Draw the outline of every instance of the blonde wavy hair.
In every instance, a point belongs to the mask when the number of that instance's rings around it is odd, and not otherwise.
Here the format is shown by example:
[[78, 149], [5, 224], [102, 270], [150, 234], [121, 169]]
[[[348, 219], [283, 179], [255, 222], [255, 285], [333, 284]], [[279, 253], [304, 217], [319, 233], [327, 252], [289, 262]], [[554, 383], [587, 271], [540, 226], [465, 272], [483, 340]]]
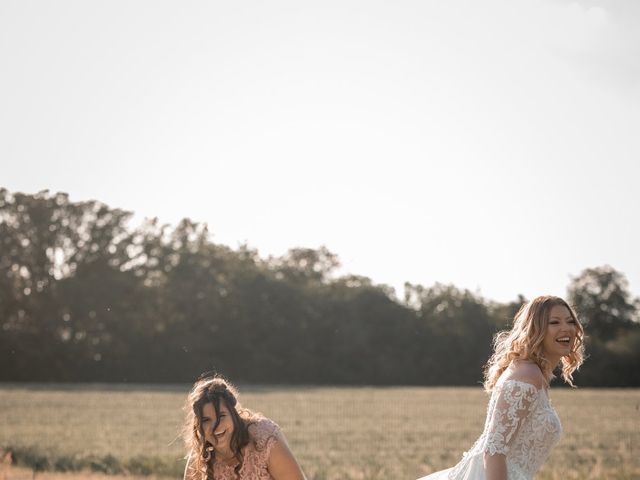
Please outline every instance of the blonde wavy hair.
[[496, 334], [493, 341], [494, 351], [484, 369], [484, 387], [487, 392], [491, 392], [501, 374], [515, 360], [527, 360], [535, 362], [543, 373], [547, 382], [554, 378], [553, 371], [556, 365], [551, 365], [544, 356], [542, 346], [549, 321], [551, 309], [555, 306], [563, 306], [567, 308], [576, 325], [576, 336], [571, 353], [561, 358], [562, 377], [566, 383], [573, 386], [572, 375], [580, 366], [584, 359], [584, 330], [573, 308], [563, 299], [559, 297], [546, 295], [538, 297], [522, 305], [518, 312], [515, 316], [512, 329], [508, 331], [502, 331]]
[[183, 429], [183, 438], [190, 462], [191, 467], [201, 480], [213, 480], [213, 463], [215, 459], [215, 451], [213, 447], [206, 439], [202, 424], [203, 408], [206, 404], [211, 403], [215, 410], [217, 418], [213, 430], [217, 428], [220, 418], [220, 410], [222, 402], [227, 407], [234, 425], [234, 430], [230, 443], [231, 448], [239, 462], [235, 473], [239, 478], [239, 470], [243, 457], [242, 450], [250, 441], [248, 427], [259, 415], [242, 407], [238, 400], [238, 392], [232, 384], [218, 374], [208, 374], [199, 378], [193, 386], [187, 398], [184, 408], [186, 415], [185, 423]]

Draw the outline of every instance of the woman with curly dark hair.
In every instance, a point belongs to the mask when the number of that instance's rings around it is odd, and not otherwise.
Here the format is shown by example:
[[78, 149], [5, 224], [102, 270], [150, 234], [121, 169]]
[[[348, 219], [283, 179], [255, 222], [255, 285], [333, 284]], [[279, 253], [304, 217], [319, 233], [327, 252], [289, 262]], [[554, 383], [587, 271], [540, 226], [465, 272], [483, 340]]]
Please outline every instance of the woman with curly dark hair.
[[231, 384], [221, 377], [217, 375], [198, 379], [188, 396], [185, 407], [186, 413], [186, 421], [184, 429], [184, 440], [189, 453], [183, 480], [305, 480], [304, 475], [288, 446], [285, 438], [277, 424], [263, 416], [241, 407], [237, 399], [237, 391]]

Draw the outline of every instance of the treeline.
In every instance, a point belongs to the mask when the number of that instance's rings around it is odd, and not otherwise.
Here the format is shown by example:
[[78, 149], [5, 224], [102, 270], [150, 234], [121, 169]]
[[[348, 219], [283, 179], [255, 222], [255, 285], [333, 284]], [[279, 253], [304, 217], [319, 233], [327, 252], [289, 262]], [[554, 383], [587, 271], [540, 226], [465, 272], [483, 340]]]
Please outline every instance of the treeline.
[[[186, 219], [173, 228], [152, 219], [132, 228], [131, 212], [113, 209], [97, 201], [71, 202], [66, 194], [43, 192], [33, 195], [0, 190], [0, 381], [188, 382], [204, 370], [215, 369], [242, 383], [473, 385], [481, 381], [481, 370], [489, 355], [491, 339], [497, 330], [507, 327], [524, 298], [503, 305], [450, 285], [435, 284], [429, 287], [407, 284], [401, 299], [387, 286], [373, 284], [369, 278], [354, 275], [337, 276], [338, 257], [326, 249], [291, 249], [285, 256], [264, 258], [246, 245], [235, 250], [212, 242], [206, 226]], [[587, 325], [589, 358], [577, 378], [582, 386], [640, 386], [640, 303], [630, 295], [624, 275], [608, 266], [585, 269], [568, 286], [568, 296]]]

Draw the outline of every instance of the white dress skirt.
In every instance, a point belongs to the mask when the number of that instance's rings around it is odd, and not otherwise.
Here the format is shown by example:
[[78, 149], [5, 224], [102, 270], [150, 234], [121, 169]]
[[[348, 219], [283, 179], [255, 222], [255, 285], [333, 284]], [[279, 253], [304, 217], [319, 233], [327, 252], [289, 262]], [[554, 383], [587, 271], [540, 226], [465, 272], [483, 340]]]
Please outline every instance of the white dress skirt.
[[420, 478], [419, 480], [486, 480], [484, 465], [484, 455], [505, 454], [508, 480], [533, 480], [535, 474], [560, 438], [562, 430], [559, 418], [551, 404], [545, 389], [539, 389], [530, 383], [506, 378], [504, 374], [496, 384], [492, 392], [488, 407], [484, 431], [469, 451], [465, 452], [460, 462], [453, 467]]

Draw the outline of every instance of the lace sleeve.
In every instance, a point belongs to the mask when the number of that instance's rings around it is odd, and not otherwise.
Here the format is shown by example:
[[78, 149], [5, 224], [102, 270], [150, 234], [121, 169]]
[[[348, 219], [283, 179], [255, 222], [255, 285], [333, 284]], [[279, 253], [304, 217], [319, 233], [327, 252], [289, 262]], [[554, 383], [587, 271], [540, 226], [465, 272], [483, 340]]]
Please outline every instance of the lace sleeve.
[[515, 380], [507, 380], [493, 393], [496, 397], [493, 407], [489, 413], [490, 417], [487, 420], [487, 433], [484, 451], [490, 455], [500, 454], [507, 455], [510, 444], [522, 423], [529, 413], [532, 405], [538, 397], [539, 392], [536, 386], [526, 382]]
[[280, 428], [276, 423], [266, 418], [262, 418], [257, 421], [249, 425], [249, 431], [254, 443], [258, 455], [263, 463], [267, 463], [273, 446], [280, 436]]

